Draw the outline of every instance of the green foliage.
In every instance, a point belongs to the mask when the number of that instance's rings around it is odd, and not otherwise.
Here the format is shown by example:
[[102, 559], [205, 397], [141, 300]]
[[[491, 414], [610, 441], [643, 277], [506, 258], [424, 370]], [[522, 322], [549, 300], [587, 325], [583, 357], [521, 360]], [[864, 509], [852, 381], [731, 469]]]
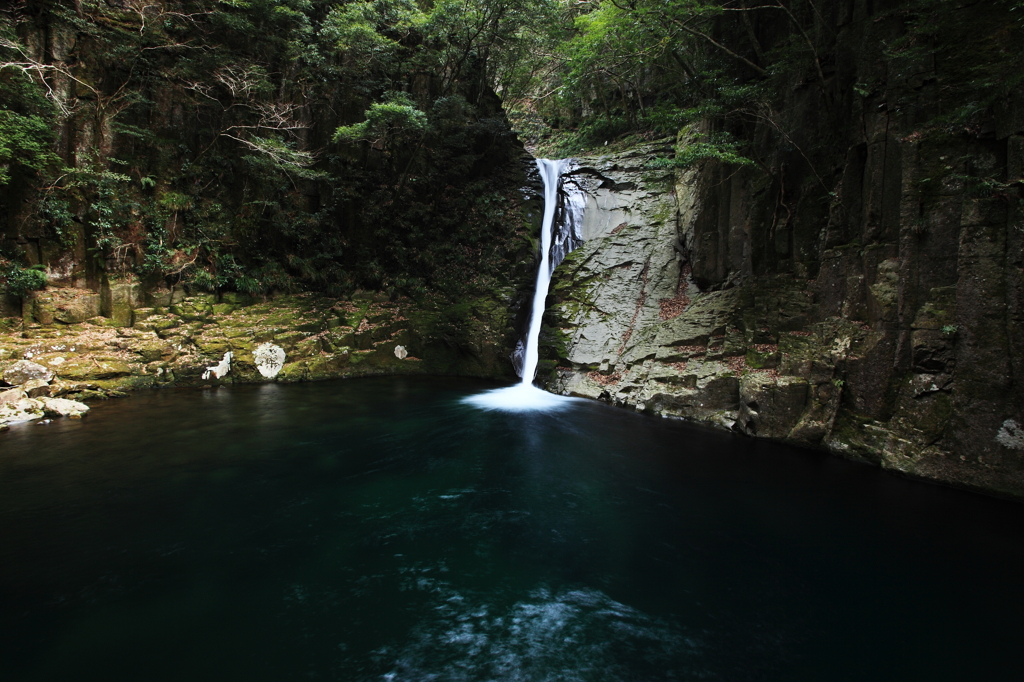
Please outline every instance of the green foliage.
[[674, 158], [657, 157], [648, 162], [647, 166], [652, 169], [675, 168], [689, 168], [702, 161], [711, 160], [716, 160], [724, 163], [743, 166], [749, 166], [755, 164], [752, 160], [738, 153], [739, 143], [727, 133], [720, 133], [705, 134], [702, 140], [691, 142], [677, 146]]
[[424, 19], [413, 3], [379, 0], [375, 2], [354, 2], [331, 8], [319, 31], [321, 38], [333, 44], [334, 48], [345, 54], [349, 60], [370, 68], [391, 68], [404, 50], [397, 38], [414, 30]]
[[49, 283], [44, 267], [39, 265], [28, 268], [21, 268], [13, 264], [11, 264], [0, 270], [0, 275], [4, 280], [6, 290], [8, 294], [18, 297], [23, 297], [29, 292], [42, 289]]
[[[991, 30], [982, 35], [964, 36], [963, 6], [949, 0], [912, 0], [904, 9], [907, 32], [887, 43], [886, 56], [897, 78], [913, 78], [923, 65], [942, 63], [944, 72], [943, 83], [929, 109], [931, 114], [919, 121], [917, 133], [936, 138], [966, 133], [978, 134], [993, 111], [1019, 95], [1024, 85], [1024, 51], [1019, 49], [1022, 37], [1021, 3], [1011, 0], [995, 0], [985, 9], [995, 20], [990, 20]], [[898, 102], [897, 107], [912, 104], [910, 100]]]
[[[447, 297], [500, 286], [511, 261], [527, 249], [515, 178], [502, 176], [501, 166], [515, 147], [488, 86], [500, 95], [523, 140], [542, 153], [561, 156], [669, 137], [699, 121], [708, 133], [677, 148], [673, 158], [656, 159], [653, 168], [685, 167], [708, 159], [744, 166], [757, 156], [744, 143], [755, 129], [770, 139], [758, 141], [803, 164], [823, 158], [778, 111], [795, 90], [808, 91], [807, 106], [828, 116], [832, 102], [821, 68], [833, 79], [827, 46], [835, 42], [811, 0], [776, 3], [724, 3], [707, 0], [432, 0], [203, 0], [146, 4], [84, 0], [73, 5], [44, 0], [0, 27], [0, 57], [23, 65], [0, 69], [0, 180], [23, 205], [2, 207], [7, 215], [30, 215], [69, 247], [80, 230], [98, 265], [214, 291], [233, 289], [255, 295], [312, 288], [342, 294], [359, 287]], [[949, 0], [910, 0], [877, 12], [894, 29], [884, 58], [890, 79], [915, 77], [930, 58], [956, 62], [955, 77], [939, 85], [941, 104], [917, 120], [928, 134], [952, 136], [979, 130], [990, 114], [1024, 85], [1018, 0], [994, 3], [1010, 10], [991, 34], [958, 41], [960, 5]], [[62, 63], [32, 64], [17, 39], [41, 30], [78, 36]], [[55, 131], [64, 125], [92, 132], [97, 146], [66, 170], [55, 154]], [[971, 169], [969, 187], [977, 195], [1002, 196], [1006, 180]], [[874, 107], [881, 83], [864, 81], [842, 94]], [[39, 74], [75, 80], [75, 92], [46, 88]], [[893, 110], [915, 104], [911, 87], [904, 101], [889, 103]]]
[[67, 199], [58, 198], [51, 195], [46, 195], [39, 204], [38, 217], [41, 223], [49, 228], [55, 233], [60, 244], [65, 248], [71, 248], [78, 242], [78, 236], [74, 228], [74, 217], [70, 209], [70, 205]]
[[59, 166], [60, 158], [49, 149], [54, 137], [51, 123], [42, 117], [35, 115], [26, 116], [6, 109], [0, 109], [0, 185], [6, 184], [11, 180], [12, 165], [19, 165], [24, 169], [38, 172], [52, 170]]
[[[543, 28], [538, 7], [553, 16], [558, 0], [443, 0], [426, 4], [408, 0], [199, 0], [145, 5], [84, 0], [74, 6], [45, 0], [3, 28], [2, 56], [29, 64], [32, 58], [14, 39], [42, 30], [79, 36], [63, 61], [0, 70], [3, 143], [0, 164], [8, 177], [41, 190], [25, 211], [68, 246], [84, 228], [85, 244], [96, 266], [213, 291], [232, 289], [252, 294], [310, 289], [343, 294], [358, 287], [392, 289], [418, 295], [490, 287], [502, 275], [509, 252], [517, 247], [522, 225], [512, 179], [492, 177], [502, 155], [515, 152], [509, 131], [486, 88], [486, 81], [523, 82], [521, 66]], [[68, 170], [52, 154], [56, 131], [64, 122], [93, 134], [97, 144]], [[75, 82], [75, 96], [42, 87], [41, 72]]]
[[407, 93], [400, 92], [389, 92], [385, 97], [385, 101], [372, 104], [366, 112], [366, 120], [357, 124], [339, 127], [334, 134], [334, 141], [369, 141], [384, 146], [412, 139], [426, 131], [428, 126], [427, 115], [415, 107]]
[[21, 66], [22, 60], [19, 46], [9, 24], [3, 21], [0, 25], [0, 63], [10, 63], [7, 67], [0, 66], [0, 186], [10, 183], [14, 177], [23, 175], [49, 177], [58, 171], [62, 164], [60, 158], [53, 153], [52, 146], [55, 140], [55, 110], [44, 94], [43, 88]]
[[[124, 244], [123, 234], [132, 218], [132, 213], [137, 211], [137, 206], [131, 202], [124, 200], [125, 186], [131, 182], [131, 178], [127, 175], [106, 169], [94, 158], [91, 163], [81, 168], [68, 171], [66, 180], [62, 187], [64, 195], [78, 197], [88, 202], [87, 220], [91, 228], [93, 245], [90, 250], [97, 259], [107, 256]], [[125, 164], [115, 159], [109, 159], [116, 164]], [[53, 199], [53, 203], [66, 201], [59, 199]]]
[[188, 195], [179, 192], [171, 191], [166, 191], [160, 195], [157, 201], [160, 206], [174, 212], [190, 210], [194, 205], [194, 198]]

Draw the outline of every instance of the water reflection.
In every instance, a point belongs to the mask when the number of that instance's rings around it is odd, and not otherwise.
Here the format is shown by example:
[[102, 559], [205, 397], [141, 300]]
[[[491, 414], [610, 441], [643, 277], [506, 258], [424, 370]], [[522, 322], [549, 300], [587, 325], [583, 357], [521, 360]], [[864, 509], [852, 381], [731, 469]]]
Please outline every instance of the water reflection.
[[659, 679], [665, 670], [684, 671], [695, 679], [701, 677], [701, 642], [698, 636], [686, 636], [678, 628], [614, 600], [593, 588], [556, 591], [542, 588], [531, 591], [526, 598], [499, 610], [487, 600], [440, 585], [433, 588], [437, 597], [430, 616], [414, 628], [409, 642], [394, 652], [385, 652], [395, 659], [394, 668], [383, 675], [383, 680], [414, 681], [438, 679], [438, 659], [445, 661], [442, 677], [454, 681], [487, 679], [532, 682], [542, 680]]
[[458, 380], [377, 379], [306, 385], [271, 385], [154, 393], [98, 405], [86, 420], [14, 428], [0, 438], [0, 657], [11, 680], [280, 680], [302, 678], [365, 680], [671, 680], [969, 679], [983, 660], [986, 679], [1016, 679], [1023, 628], [1016, 605], [1024, 602], [1024, 513], [1021, 506], [909, 481], [823, 455], [697, 429], [581, 401], [560, 412], [483, 411], [462, 401], [481, 392], [481, 383]]

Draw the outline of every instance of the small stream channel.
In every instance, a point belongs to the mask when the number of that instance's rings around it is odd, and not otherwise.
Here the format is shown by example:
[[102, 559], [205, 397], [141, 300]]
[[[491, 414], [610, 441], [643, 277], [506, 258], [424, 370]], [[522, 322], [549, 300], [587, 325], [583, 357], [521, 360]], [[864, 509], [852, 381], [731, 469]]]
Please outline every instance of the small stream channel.
[[1024, 506], [909, 480], [840, 459], [577, 401], [554, 413], [482, 411], [461, 401], [493, 384], [453, 379], [376, 378], [324, 383], [159, 391], [97, 405], [85, 420], [17, 425], [0, 437], [0, 654], [4, 680], [773, 680], [1020, 680], [1024, 635]]

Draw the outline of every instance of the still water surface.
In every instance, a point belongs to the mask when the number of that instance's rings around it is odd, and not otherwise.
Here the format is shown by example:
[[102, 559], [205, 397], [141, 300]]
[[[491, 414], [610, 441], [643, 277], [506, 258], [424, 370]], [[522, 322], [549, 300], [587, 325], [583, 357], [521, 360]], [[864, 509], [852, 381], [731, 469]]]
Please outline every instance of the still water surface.
[[311, 384], [249, 386], [200, 391], [162, 391], [98, 405], [86, 420], [19, 426], [0, 436], [0, 666], [3, 680], [453, 680], [729, 680], [1022, 680], [1024, 674], [1024, 506], [912, 481], [825, 455], [717, 433], [580, 401], [555, 414], [486, 412], [459, 401], [492, 385], [464, 380], [388, 378]]

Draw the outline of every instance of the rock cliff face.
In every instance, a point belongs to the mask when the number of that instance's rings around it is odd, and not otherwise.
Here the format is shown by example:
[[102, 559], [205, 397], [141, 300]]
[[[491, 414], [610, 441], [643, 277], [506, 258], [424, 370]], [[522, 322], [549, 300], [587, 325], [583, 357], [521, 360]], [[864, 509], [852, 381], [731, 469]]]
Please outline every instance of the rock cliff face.
[[[819, 3], [814, 32], [816, 73], [810, 80], [799, 74], [758, 106], [682, 131], [674, 147], [679, 159], [695, 159], [693, 142], [723, 129], [741, 142], [753, 164], [739, 167], [711, 159], [686, 166], [666, 162], [668, 143], [605, 157], [579, 159], [582, 175], [593, 179], [586, 220], [591, 239], [568, 259], [557, 276], [549, 326], [562, 330], [561, 343], [548, 348], [559, 367], [549, 375], [552, 390], [599, 398], [646, 412], [695, 420], [743, 433], [817, 447], [912, 475], [1017, 497], [1024, 496], [1024, 172], [1024, 98], [1012, 89], [999, 96], [999, 80], [1014, 77], [1020, 46], [1010, 46], [1018, 27], [1001, 3], [883, 3], [852, 0]], [[789, 30], [783, 13], [757, 15], [743, 30], [766, 50]], [[674, 177], [651, 169], [676, 165]]]
[[[841, 177], [847, 204], [832, 205], [818, 223], [798, 224], [799, 207], [776, 205], [778, 195], [754, 191], [760, 181], [753, 172], [730, 173], [713, 162], [674, 174], [648, 168], [651, 158], [672, 152], [668, 143], [647, 145], [622, 154], [579, 159], [576, 174], [589, 194], [583, 229], [588, 240], [556, 270], [548, 322], [562, 337], [548, 351], [560, 360], [547, 385], [557, 392], [600, 399], [651, 414], [687, 418], [745, 434], [829, 449], [838, 454], [926, 478], [999, 493], [1024, 496], [1024, 451], [1020, 424], [1024, 424], [1022, 281], [1022, 229], [1019, 211], [1004, 197], [973, 198], [952, 180], [943, 181], [947, 189], [924, 201], [915, 190], [918, 175], [934, 172], [940, 178], [943, 149], [923, 150], [913, 141], [905, 141], [895, 162], [891, 151], [846, 164]], [[1020, 137], [1006, 136], [1001, 153], [975, 151], [975, 163], [1008, 164], [1005, 173], [1019, 178]], [[880, 192], [870, 181], [877, 165], [891, 162], [902, 167], [901, 182], [886, 190], [893, 203], [867, 208]], [[776, 267], [764, 267], [766, 249], [774, 255]]]

